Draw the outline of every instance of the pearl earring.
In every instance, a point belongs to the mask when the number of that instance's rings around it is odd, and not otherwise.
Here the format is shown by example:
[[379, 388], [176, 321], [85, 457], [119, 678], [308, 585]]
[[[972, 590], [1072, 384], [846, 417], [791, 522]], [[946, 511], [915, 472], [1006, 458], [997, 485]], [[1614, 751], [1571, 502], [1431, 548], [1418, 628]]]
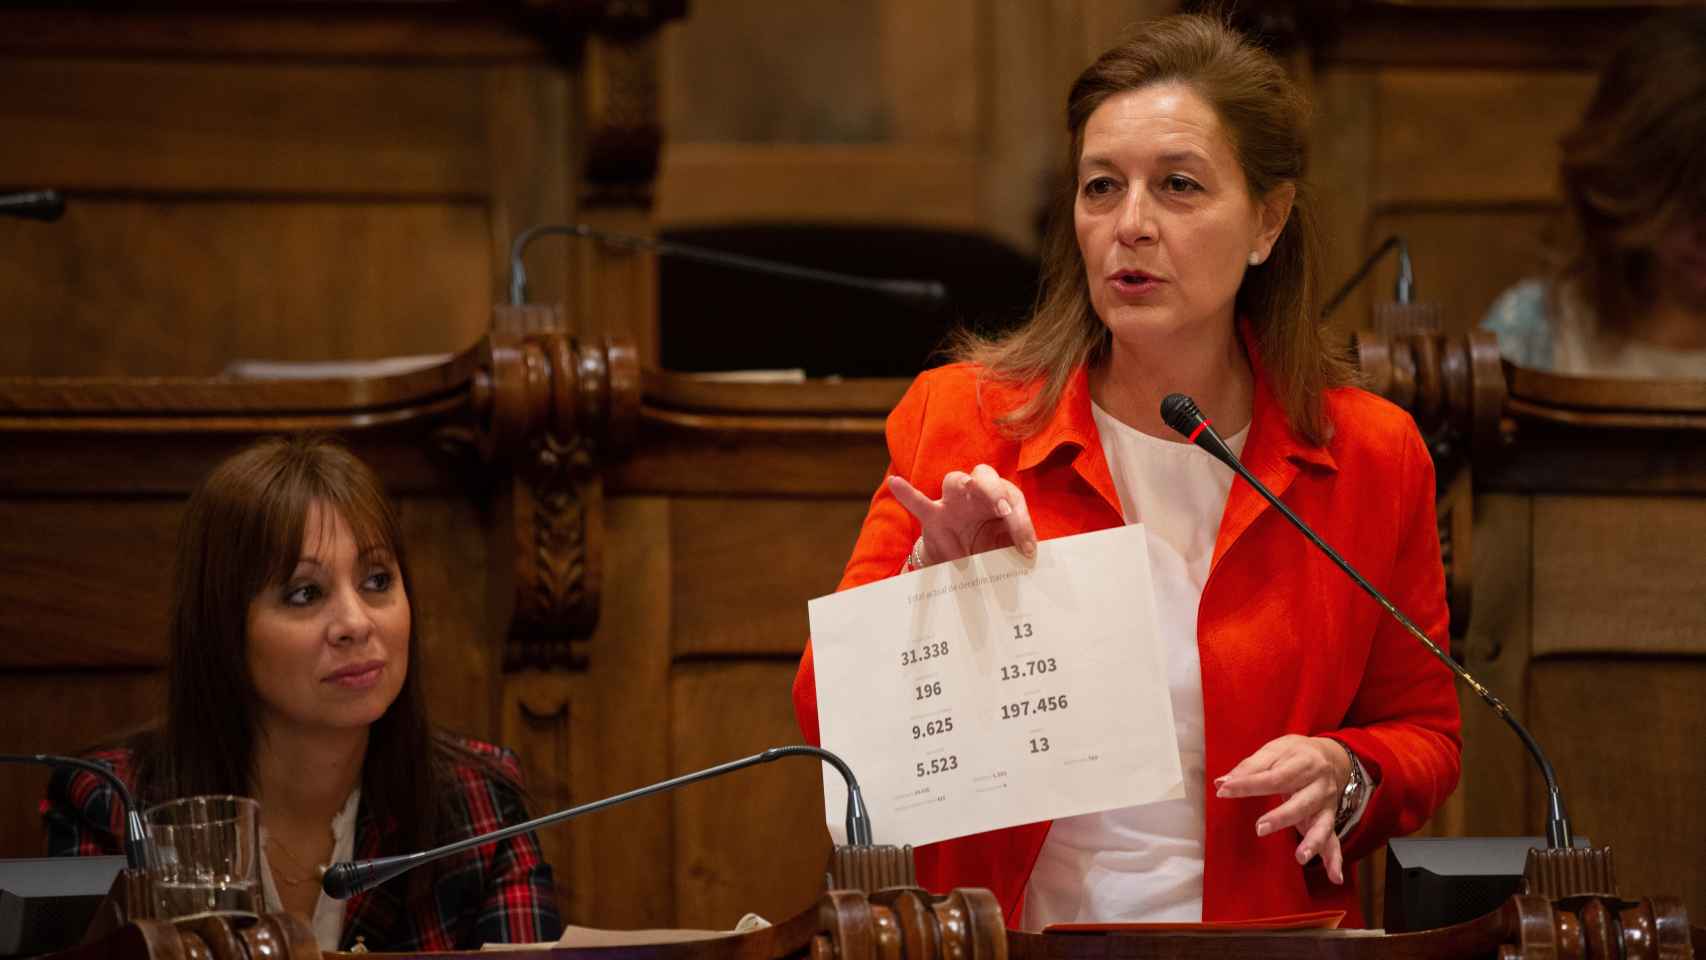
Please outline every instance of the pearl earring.
[[1262, 257], [1257, 251], [1253, 251], [1249, 254], [1247, 262], [1251, 266], [1259, 265], [1262, 261]]

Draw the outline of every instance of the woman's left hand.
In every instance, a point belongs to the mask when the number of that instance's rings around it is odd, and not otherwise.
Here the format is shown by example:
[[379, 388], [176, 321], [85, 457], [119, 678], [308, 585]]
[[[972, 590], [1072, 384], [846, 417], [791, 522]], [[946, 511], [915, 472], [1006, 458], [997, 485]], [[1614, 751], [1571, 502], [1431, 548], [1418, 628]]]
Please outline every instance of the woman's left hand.
[[1295, 852], [1299, 865], [1320, 854], [1331, 882], [1343, 884], [1343, 859], [1339, 841], [1333, 829], [1338, 802], [1351, 776], [1351, 758], [1338, 742], [1327, 738], [1288, 735], [1272, 740], [1215, 781], [1218, 798], [1287, 795], [1286, 800], [1258, 818], [1255, 828], [1258, 836], [1265, 836], [1285, 827], [1295, 826], [1303, 837]]

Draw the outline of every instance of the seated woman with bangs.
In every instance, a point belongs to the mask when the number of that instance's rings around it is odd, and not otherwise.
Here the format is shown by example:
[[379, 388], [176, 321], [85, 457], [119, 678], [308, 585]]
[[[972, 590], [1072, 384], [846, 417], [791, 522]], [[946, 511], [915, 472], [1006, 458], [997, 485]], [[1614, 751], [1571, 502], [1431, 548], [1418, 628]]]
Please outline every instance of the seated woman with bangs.
[[[261, 804], [261, 877], [266, 909], [307, 916], [324, 950], [436, 951], [478, 948], [482, 943], [552, 941], [561, 934], [550, 871], [532, 834], [477, 848], [341, 902], [321, 894], [318, 874], [330, 862], [417, 851], [528, 819], [516, 756], [504, 749], [437, 730], [428, 721], [406, 560], [396, 514], [372, 471], [342, 447], [321, 438], [263, 440], [222, 462], [193, 494], [182, 523], [169, 626], [168, 707], [164, 722], [90, 758], [109, 764], [144, 807], [178, 797], [219, 793], [256, 797]], [[124, 812], [111, 787], [90, 772], [56, 771], [42, 806], [50, 855], [106, 855], [121, 850]]]

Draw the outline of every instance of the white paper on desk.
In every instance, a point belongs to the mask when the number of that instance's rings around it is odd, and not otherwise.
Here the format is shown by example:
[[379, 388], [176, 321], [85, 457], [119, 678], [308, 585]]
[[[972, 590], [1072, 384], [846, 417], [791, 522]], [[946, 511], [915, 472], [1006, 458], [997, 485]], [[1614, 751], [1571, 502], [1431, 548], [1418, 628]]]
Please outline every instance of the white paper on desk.
[[[822, 745], [845, 759], [860, 782], [878, 843], [918, 845], [1015, 825], [1184, 797], [1164, 654], [1157, 632], [1145, 534], [1142, 525], [1129, 526], [1040, 542], [1034, 561], [1009, 548], [937, 565], [809, 601]], [[826, 820], [838, 842], [844, 840], [845, 787], [833, 769], [825, 767]]]

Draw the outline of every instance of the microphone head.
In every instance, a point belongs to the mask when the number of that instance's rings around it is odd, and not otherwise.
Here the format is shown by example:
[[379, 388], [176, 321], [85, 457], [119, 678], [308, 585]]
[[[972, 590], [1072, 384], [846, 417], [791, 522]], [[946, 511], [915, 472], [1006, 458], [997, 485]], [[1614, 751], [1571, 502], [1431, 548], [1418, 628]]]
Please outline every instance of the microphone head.
[[56, 221], [63, 215], [65, 208], [64, 200], [57, 191], [50, 190], [0, 195], [0, 213], [17, 217], [47, 222]]
[[358, 884], [360, 879], [358, 863], [346, 861], [332, 864], [324, 870], [321, 879], [321, 886], [324, 893], [335, 900], [345, 900], [361, 889]]
[[1180, 434], [1188, 438], [1205, 419], [1195, 403], [1190, 397], [1180, 393], [1172, 393], [1164, 398], [1160, 406], [1160, 414], [1166, 424]]
[[933, 280], [916, 280], [893, 279], [873, 281], [875, 286], [887, 295], [910, 303], [925, 310], [935, 310], [946, 304], [949, 299], [947, 288], [941, 282]]

